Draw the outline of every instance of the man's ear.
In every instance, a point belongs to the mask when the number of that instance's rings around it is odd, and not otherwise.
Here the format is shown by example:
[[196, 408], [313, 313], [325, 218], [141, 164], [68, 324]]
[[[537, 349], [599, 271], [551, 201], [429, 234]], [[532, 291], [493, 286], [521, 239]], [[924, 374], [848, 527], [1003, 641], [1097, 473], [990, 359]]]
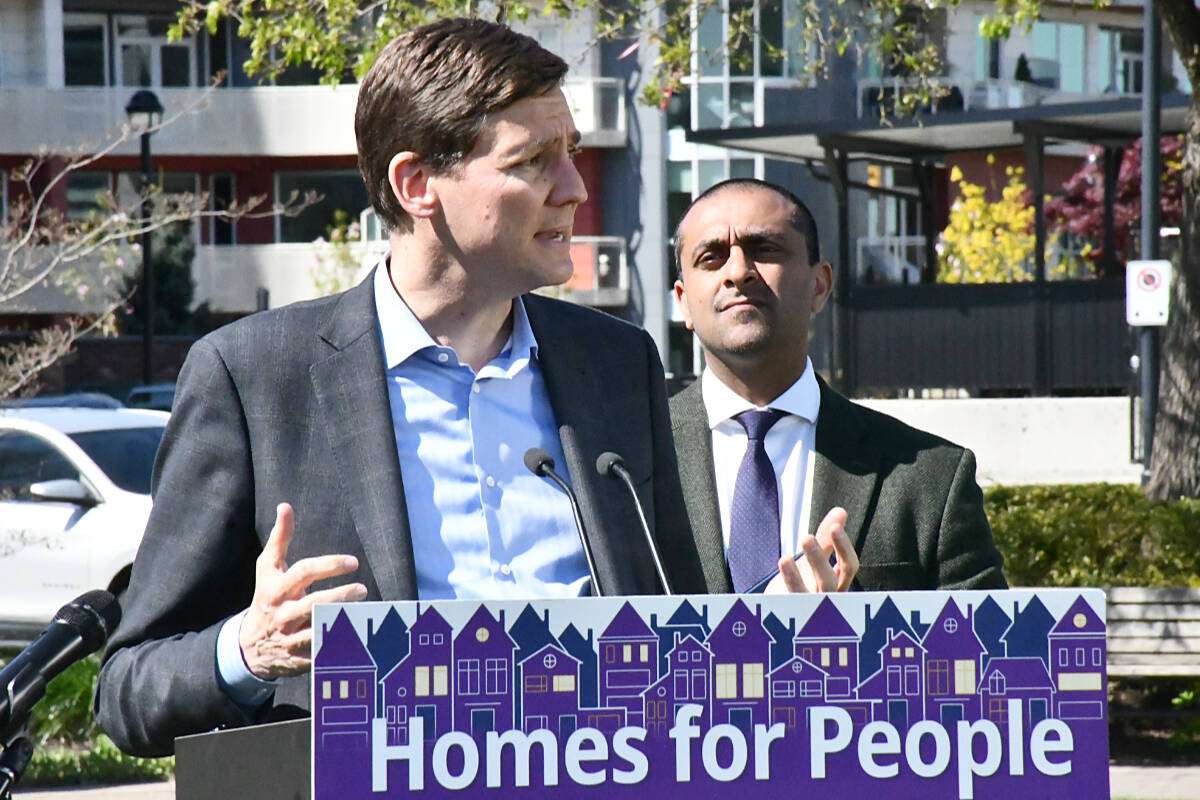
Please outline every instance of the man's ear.
[[430, 181], [431, 169], [420, 161], [416, 153], [409, 151], [402, 151], [393, 156], [389, 163], [388, 172], [389, 182], [394, 195], [403, 209], [414, 218], [426, 218], [432, 215], [436, 208], [438, 201], [437, 194]]
[[688, 330], [694, 330], [694, 326], [692, 320], [689, 308], [686, 301], [686, 293], [681, 279], [677, 279], [674, 284], [674, 290], [676, 301], [679, 306], [685, 325]]
[[812, 305], [811, 313], [815, 315], [820, 311], [833, 293], [833, 275], [831, 265], [827, 262], [821, 262], [813, 267], [813, 282]]

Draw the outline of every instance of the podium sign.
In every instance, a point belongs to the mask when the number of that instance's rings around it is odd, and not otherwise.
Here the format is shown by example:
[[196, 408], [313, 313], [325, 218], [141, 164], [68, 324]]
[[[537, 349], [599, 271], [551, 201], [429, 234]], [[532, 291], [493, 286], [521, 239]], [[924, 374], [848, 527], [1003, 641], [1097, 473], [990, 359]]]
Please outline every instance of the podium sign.
[[321, 605], [314, 612], [312, 757], [314, 798], [457, 797], [745, 798], [747, 790], [777, 797], [819, 791], [897, 798], [1108, 798], [1105, 596], [1097, 589], [972, 592], [853, 593], [840, 595], [639, 597], [507, 602], [456, 601]]

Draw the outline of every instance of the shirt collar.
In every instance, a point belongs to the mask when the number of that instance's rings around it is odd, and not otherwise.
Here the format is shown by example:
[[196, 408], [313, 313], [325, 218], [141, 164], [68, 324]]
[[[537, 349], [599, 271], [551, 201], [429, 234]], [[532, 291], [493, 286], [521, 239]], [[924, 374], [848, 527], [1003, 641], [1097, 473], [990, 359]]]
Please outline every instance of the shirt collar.
[[[389, 268], [390, 256], [386, 256], [376, 267], [374, 281], [374, 294], [381, 335], [385, 367], [390, 370], [421, 350], [441, 347], [428, 333], [395, 289], [390, 279]], [[513, 366], [526, 359], [536, 359], [538, 351], [538, 344], [529, 323], [522, 299], [518, 297], [513, 300], [512, 331], [498, 358], [506, 361]]]
[[[702, 397], [707, 413], [710, 430], [715, 428], [721, 423], [745, 411], [757, 408], [754, 404], [737, 394], [707, 367], [700, 376]], [[818, 416], [820, 401], [820, 392], [811, 360], [807, 358], [805, 369], [800, 378], [766, 406], [804, 419], [815, 425]]]

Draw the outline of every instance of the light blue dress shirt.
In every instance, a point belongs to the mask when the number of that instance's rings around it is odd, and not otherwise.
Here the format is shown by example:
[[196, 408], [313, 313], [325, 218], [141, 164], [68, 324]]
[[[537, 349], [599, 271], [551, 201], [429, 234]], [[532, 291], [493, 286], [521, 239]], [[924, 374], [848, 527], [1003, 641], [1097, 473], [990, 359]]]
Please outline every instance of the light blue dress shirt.
[[[555, 420], [537, 358], [538, 347], [520, 298], [513, 300], [512, 333], [500, 354], [476, 373], [449, 347], [437, 345], [393, 288], [384, 262], [375, 272], [375, 293], [391, 408], [417, 574], [418, 595], [421, 600], [453, 598], [508, 599], [578, 596], [589, 589], [588, 568], [567, 497], [556, 486], [524, 468], [524, 452], [538, 446], [554, 457], [557, 471], [570, 483]], [[217, 640], [218, 671], [231, 698], [250, 709], [266, 701], [276, 685], [250, 674], [241, 655], [238, 637], [242, 614], [227, 620]]]

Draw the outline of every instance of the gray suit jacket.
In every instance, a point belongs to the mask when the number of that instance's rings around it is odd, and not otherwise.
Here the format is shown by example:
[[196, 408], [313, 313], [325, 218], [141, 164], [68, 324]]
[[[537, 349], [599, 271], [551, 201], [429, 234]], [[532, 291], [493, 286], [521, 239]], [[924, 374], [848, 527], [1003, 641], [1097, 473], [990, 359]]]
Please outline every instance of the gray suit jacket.
[[[970, 451], [847, 400], [819, 379], [821, 398], [816, 434], [810, 534], [834, 505], [848, 510], [847, 531], [862, 563], [853, 588], [869, 590], [1006, 588], [1001, 556], [995, 546], [975, 476], [974, 456]], [[731, 592], [732, 584], [725, 558], [715, 482], [711, 438], [699, 380], [670, 399], [672, 424], [686, 506], [704, 568], [707, 589], [712, 592]]]
[[[250, 604], [256, 558], [274, 523], [276, 504], [287, 500], [295, 507], [297, 528], [288, 553], [289, 562], [320, 554], [349, 553], [359, 557], [360, 569], [337, 582], [362, 581], [371, 600], [416, 599], [416, 573], [386, 382], [372, 283], [371, 277], [347, 293], [251, 316], [205, 337], [193, 347], [181, 372], [175, 406], [156, 462], [153, 511], [134, 565], [122, 622], [107, 648], [97, 690], [97, 717], [120, 747], [145, 756], [172, 752], [176, 736], [252, 722], [221, 690], [215, 668], [215, 642], [222, 622]], [[607, 449], [625, 457], [677, 590], [702, 590], [702, 569], [687, 528], [670, 436], [662, 368], [653, 342], [642, 330], [598, 312], [538, 296], [526, 296], [525, 303], [567, 464], [593, 548], [605, 594], [657, 594], [658, 582], [627, 488], [595, 473], [595, 458]], [[283, 681], [259, 719], [293, 716], [309, 707], [308, 675]]]

